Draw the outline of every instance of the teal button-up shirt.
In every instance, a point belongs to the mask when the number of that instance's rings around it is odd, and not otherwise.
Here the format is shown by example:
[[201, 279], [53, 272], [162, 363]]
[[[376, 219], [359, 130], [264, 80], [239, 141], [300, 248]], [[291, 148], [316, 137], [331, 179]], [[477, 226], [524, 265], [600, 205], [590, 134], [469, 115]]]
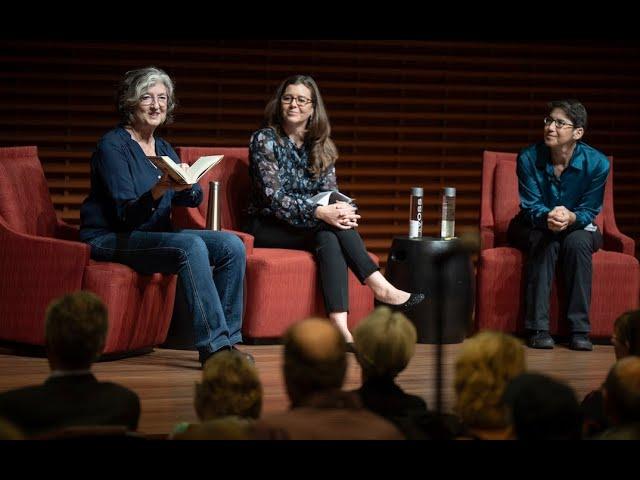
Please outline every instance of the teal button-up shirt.
[[547, 215], [554, 207], [562, 205], [576, 214], [576, 221], [572, 228], [577, 229], [583, 228], [591, 223], [602, 208], [606, 180], [609, 172], [609, 162], [604, 154], [583, 142], [579, 141], [576, 145], [570, 162], [559, 178], [555, 176], [551, 158], [550, 148], [542, 142], [524, 148], [519, 154], [517, 160], [517, 171], [520, 201], [520, 207], [533, 225], [542, 228], [547, 228]]

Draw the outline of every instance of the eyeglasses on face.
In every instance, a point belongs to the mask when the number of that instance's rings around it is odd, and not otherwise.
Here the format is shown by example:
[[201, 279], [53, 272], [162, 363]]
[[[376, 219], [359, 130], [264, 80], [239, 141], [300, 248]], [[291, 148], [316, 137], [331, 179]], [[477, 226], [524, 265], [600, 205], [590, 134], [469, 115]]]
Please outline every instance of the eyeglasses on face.
[[552, 123], [555, 123], [556, 129], [561, 129], [568, 126], [572, 127], [575, 125], [573, 124], [565, 121], [561, 119], [555, 119], [551, 117], [548, 116], [543, 119], [545, 127], [549, 127]]
[[140, 105], [147, 106], [153, 104], [157, 101], [161, 105], [167, 105], [168, 101], [168, 95], [161, 94], [155, 97], [149, 94], [145, 94], [140, 97], [139, 101]]
[[302, 96], [296, 96], [290, 95], [286, 94], [288, 95], [283, 95], [281, 98], [282, 103], [286, 104], [290, 104], [295, 100], [298, 106], [300, 107], [304, 107], [312, 103], [312, 100], [306, 97]]

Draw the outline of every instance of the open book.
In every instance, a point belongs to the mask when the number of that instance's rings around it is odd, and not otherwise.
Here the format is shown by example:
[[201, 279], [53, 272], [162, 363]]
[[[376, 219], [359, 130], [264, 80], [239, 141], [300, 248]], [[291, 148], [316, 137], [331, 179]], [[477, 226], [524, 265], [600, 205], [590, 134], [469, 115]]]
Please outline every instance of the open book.
[[155, 166], [168, 175], [179, 184], [194, 184], [211, 168], [219, 163], [222, 159], [224, 155], [215, 155], [211, 156], [202, 156], [185, 171], [181, 166], [168, 156], [149, 156], [147, 157]]
[[337, 201], [341, 201], [352, 204], [355, 200], [337, 191], [327, 191], [323, 192], [320, 192], [309, 199], [318, 205], [326, 205], [334, 203]]

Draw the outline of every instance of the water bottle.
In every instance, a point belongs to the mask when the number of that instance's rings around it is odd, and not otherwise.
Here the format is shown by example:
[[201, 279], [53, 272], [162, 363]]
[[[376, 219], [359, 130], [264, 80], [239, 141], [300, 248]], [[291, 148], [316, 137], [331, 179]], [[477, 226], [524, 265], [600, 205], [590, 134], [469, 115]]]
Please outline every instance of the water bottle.
[[444, 239], [450, 239], [455, 237], [455, 211], [456, 189], [452, 187], [445, 187], [442, 196], [442, 209], [441, 232], [441, 237]]
[[209, 194], [207, 215], [206, 228], [210, 230], [221, 230], [219, 193], [220, 189], [220, 181], [209, 181]]
[[414, 187], [411, 189], [410, 204], [409, 231], [409, 238], [422, 238], [423, 214], [423, 187]]

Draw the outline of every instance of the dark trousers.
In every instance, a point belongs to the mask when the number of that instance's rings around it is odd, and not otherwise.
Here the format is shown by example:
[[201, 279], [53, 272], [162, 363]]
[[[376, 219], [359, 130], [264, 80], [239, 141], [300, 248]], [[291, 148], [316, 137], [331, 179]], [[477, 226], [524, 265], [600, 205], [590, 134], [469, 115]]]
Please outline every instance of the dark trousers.
[[324, 222], [313, 228], [297, 228], [273, 218], [251, 217], [244, 230], [255, 237], [254, 246], [261, 248], [281, 248], [303, 250], [313, 253], [318, 264], [320, 280], [325, 306], [327, 313], [349, 311], [348, 292], [348, 267], [352, 270], [361, 283], [379, 268], [369, 256], [360, 235], [355, 229], [343, 230], [332, 227]]
[[588, 316], [591, 297], [592, 277], [592, 254], [602, 247], [603, 239], [599, 231], [592, 232], [581, 229], [571, 229], [558, 233], [554, 233], [548, 230], [530, 226], [524, 216], [518, 215], [511, 221], [508, 231], [508, 239], [510, 244], [522, 250], [526, 255], [525, 286], [525, 328], [532, 330], [549, 330], [549, 313], [550, 293], [556, 265], [559, 260], [563, 272], [567, 295], [567, 317], [571, 332], [589, 333], [590, 325]]

